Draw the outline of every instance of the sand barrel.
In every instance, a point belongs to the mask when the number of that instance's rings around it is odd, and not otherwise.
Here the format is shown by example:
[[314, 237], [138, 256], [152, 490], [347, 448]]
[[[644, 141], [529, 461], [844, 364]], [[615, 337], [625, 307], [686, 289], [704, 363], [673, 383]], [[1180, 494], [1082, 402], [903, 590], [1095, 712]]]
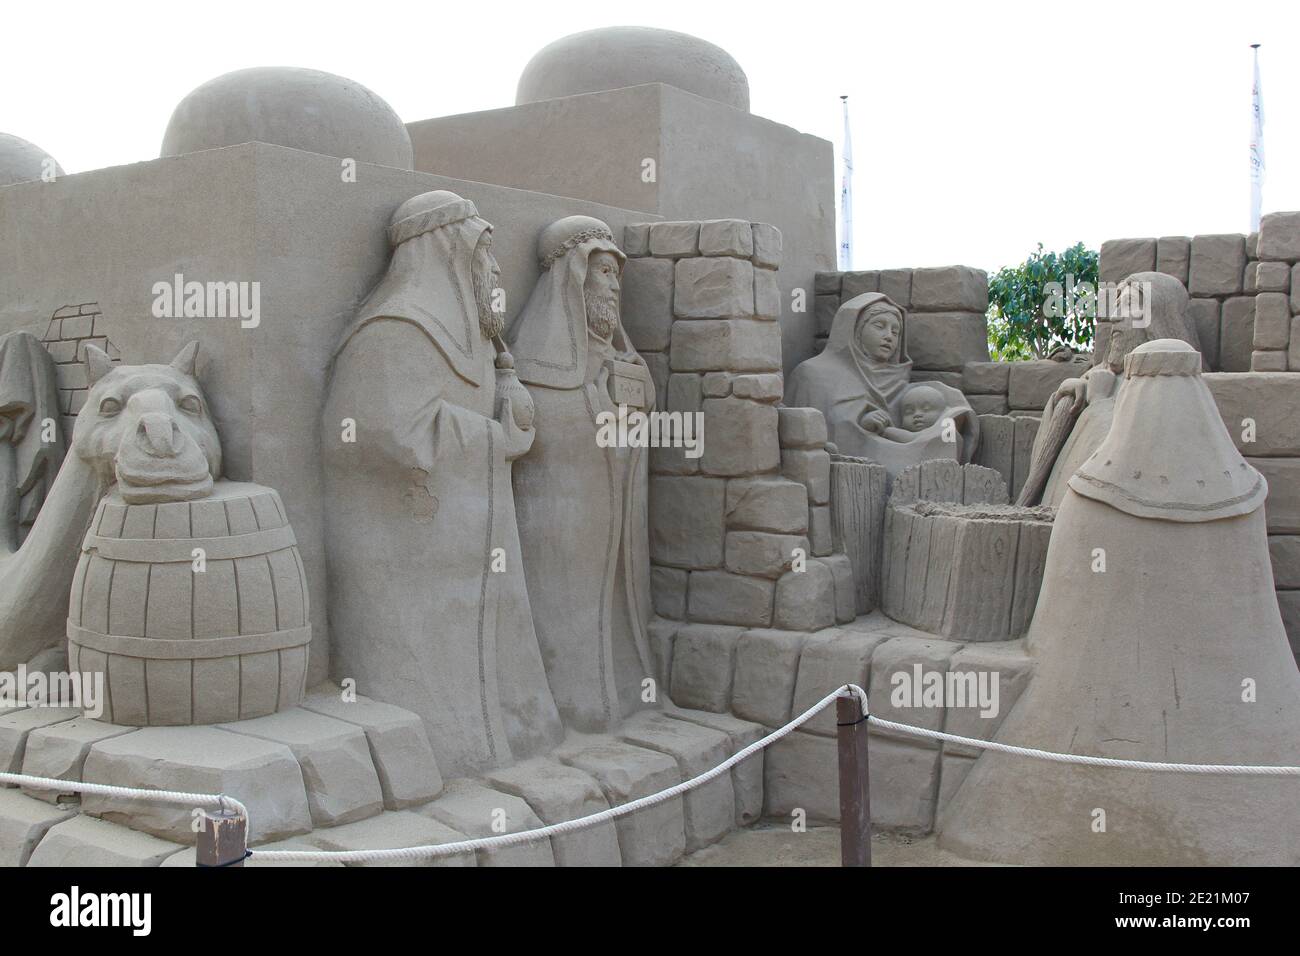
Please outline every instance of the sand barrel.
[[104, 674], [104, 721], [131, 726], [204, 724], [260, 717], [300, 703], [304, 692], [310, 631], [306, 574], [282, 503], [276, 491], [254, 484], [220, 481], [209, 497], [197, 501], [142, 505], [126, 503], [113, 491], [101, 501], [83, 545], [71, 592], [68, 627], [70, 669]]

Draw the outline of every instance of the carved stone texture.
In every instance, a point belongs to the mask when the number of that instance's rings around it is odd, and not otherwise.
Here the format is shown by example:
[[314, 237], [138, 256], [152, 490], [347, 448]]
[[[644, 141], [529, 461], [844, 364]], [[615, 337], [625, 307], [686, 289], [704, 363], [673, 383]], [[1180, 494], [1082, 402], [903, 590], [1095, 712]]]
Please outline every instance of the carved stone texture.
[[1171, 276], [1186, 285], [1189, 278], [1191, 247], [1190, 237], [1180, 236], [1161, 237], [1157, 240], [1155, 270]]
[[1102, 282], [1118, 283], [1132, 273], [1151, 271], [1156, 268], [1157, 254], [1157, 244], [1155, 239], [1146, 238], [1119, 239], [1103, 242], [1100, 252], [1099, 277]]
[[1294, 262], [1300, 258], [1300, 212], [1278, 212], [1265, 215], [1261, 220], [1258, 244], [1258, 258], [1262, 260], [1280, 260]]
[[74, 581], [68, 621], [69, 663], [73, 670], [105, 674], [105, 720], [125, 725], [176, 725], [213, 723], [268, 715], [301, 702], [304, 691], [310, 631], [306, 577], [282, 503], [275, 491], [256, 485], [221, 481], [206, 500], [130, 505], [116, 492], [102, 500], [84, 544]]
[[1001, 641], [1014, 639], [1027, 631], [1041, 583], [1050, 525], [1046, 509], [1021, 509], [1007, 505], [942, 505], [918, 500], [908, 505], [891, 505], [886, 534], [887, 576], [883, 605], [888, 616], [931, 633], [966, 641]]
[[[1289, 344], [1291, 315], [1288, 297], [1284, 292], [1262, 292], [1255, 296], [1255, 314], [1253, 344], [1254, 350], [1285, 350]], [[1281, 370], [1285, 370], [1285, 358], [1283, 358], [1283, 366]]]
[[887, 474], [883, 466], [870, 462], [842, 459], [832, 459], [830, 470], [831, 508], [835, 548], [846, 553], [852, 569], [856, 614], [866, 614], [878, 607], [882, 556], [885, 506], [887, 489]]
[[1236, 234], [1195, 236], [1192, 241], [1188, 291], [1193, 295], [1233, 295], [1241, 293], [1243, 286], [1242, 280], [1246, 263], [1245, 236]]
[[912, 271], [911, 308], [916, 311], [937, 312], [984, 312], [988, 305], [987, 272], [967, 266], [949, 266], [933, 268], [919, 268]]

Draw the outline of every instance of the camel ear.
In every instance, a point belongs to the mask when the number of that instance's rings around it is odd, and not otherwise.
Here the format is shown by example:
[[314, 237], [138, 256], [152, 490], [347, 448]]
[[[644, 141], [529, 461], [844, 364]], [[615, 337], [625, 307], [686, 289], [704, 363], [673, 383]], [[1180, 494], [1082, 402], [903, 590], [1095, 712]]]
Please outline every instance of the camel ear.
[[197, 356], [199, 345], [198, 341], [192, 341], [182, 348], [169, 365], [174, 368], [189, 376], [194, 377]]
[[92, 344], [87, 343], [85, 347], [85, 362], [87, 373], [88, 383], [92, 386], [107, 374], [112, 369], [113, 365], [111, 358], [102, 350]]

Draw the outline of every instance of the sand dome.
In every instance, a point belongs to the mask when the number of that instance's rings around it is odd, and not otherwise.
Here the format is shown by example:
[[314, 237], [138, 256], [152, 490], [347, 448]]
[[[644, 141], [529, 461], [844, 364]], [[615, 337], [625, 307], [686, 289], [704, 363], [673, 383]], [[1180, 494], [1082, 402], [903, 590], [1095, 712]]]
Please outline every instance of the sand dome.
[[[41, 179], [45, 161], [52, 158], [42, 149], [32, 143], [13, 135], [0, 133], [0, 186]], [[55, 176], [63, 176], [63, 170], [55, 160], [54, 170]]]
[[282, 67], [242, 69], [210, 80], [189, 93], [174, 110], [165, 133], [160, 155], [164, 157], [256, 141], [409, 170], [413, 165], [412, 146], [404, 123], [384, 100], [360, 83], [339, 76], [315, 70]]
[[664, 83], [748, 112], [749, 106], [749, 80], [737, 62], [722, 48], [690, 35], [656, 28], [624, 26], [597, 29], [573, 34], [554, 41], [535, 54], [524, 69], [518, 82], [516, 104], [653, 83]]

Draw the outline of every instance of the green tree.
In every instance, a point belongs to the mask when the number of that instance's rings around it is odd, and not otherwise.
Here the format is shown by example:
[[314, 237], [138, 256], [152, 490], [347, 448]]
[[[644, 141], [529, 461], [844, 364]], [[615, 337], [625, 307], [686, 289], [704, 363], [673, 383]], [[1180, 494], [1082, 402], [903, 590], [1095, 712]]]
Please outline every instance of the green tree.
[[1042, 243], [1022, 264], [1002, 268], [989, 279], [988, 335], [991, 356], [1000, 361], [1011, 361], [1045, 357], [1056, 347], [1064, 345], [1076, 350], [1085, 349], [1093, 342], [1099, 255], [1081, 242], [1059, 253], [1044, 253]]

